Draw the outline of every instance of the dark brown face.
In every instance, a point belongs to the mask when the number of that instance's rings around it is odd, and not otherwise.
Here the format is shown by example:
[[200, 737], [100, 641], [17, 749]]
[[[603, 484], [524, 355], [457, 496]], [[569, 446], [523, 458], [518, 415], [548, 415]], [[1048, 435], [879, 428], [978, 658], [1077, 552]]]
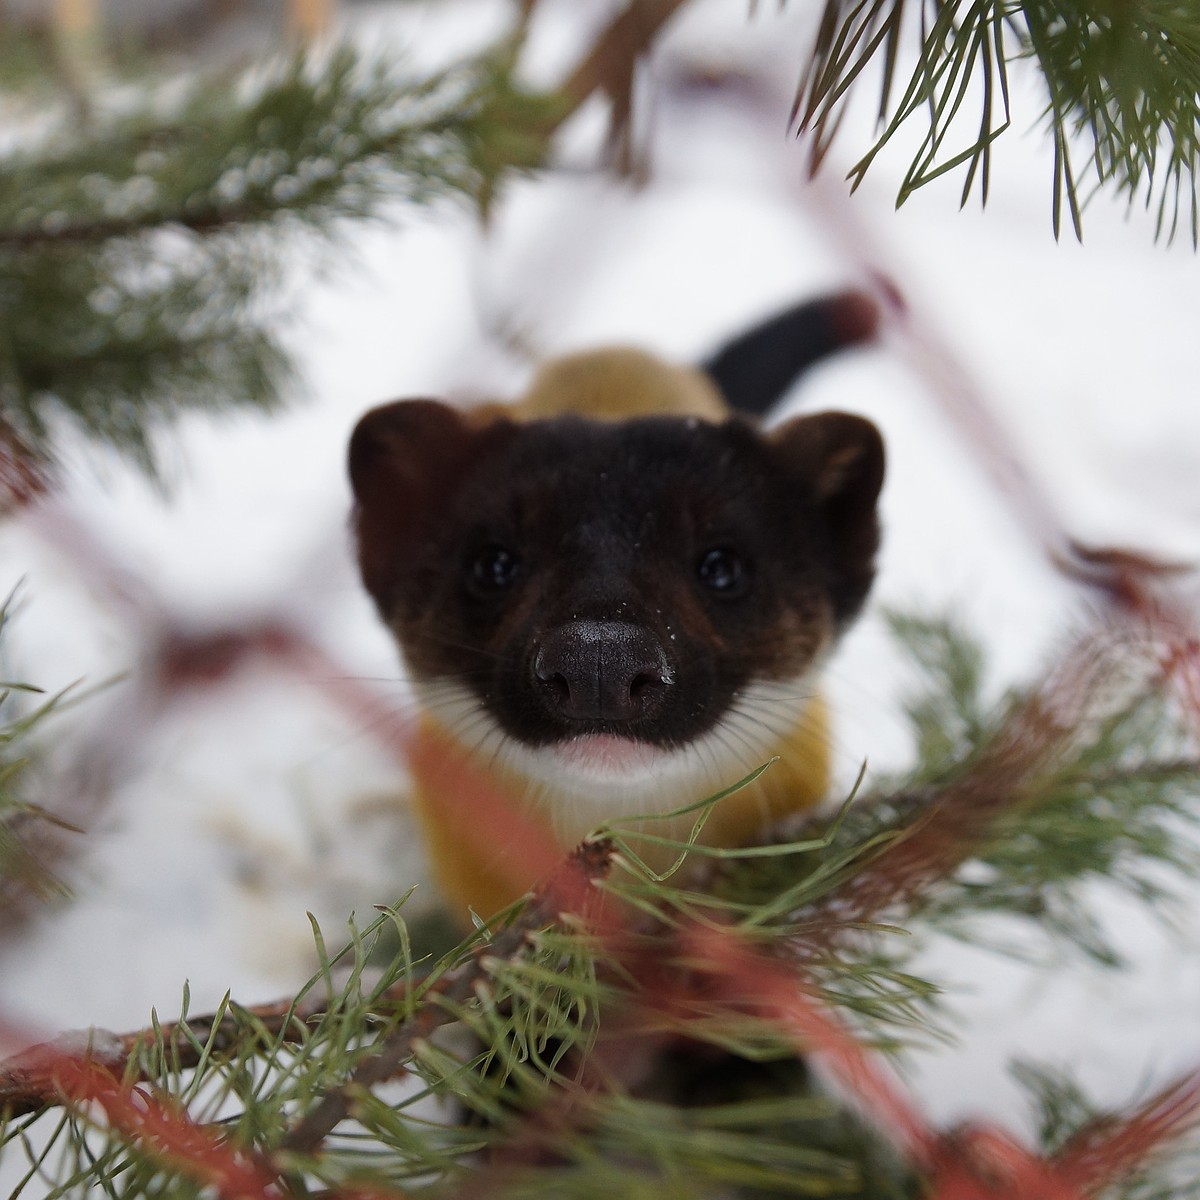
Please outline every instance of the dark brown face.
[[360, 563], [366, 586], [398, 639], [413, 675], [424, 683], [452, 682], [467, 688], [503, 733], [533, 748], [586, 734], [610, 734], [662, 747], [680, 747], [714, 728], [747, 683], [799, 677], [859, 609], [871, 584], [878, 533], [876, 502], [883, 475], [883, 447], [874, 425], [836, 412], [797, 419], [766, 435], [737, 419], [718, 425], [681, 418], [648, 418], [613, 424], [562, 418], [518, 424], [500, 418], [481, 425], [435, 401], [405, 401], [368, 412], [355, 431], [350, 452]]

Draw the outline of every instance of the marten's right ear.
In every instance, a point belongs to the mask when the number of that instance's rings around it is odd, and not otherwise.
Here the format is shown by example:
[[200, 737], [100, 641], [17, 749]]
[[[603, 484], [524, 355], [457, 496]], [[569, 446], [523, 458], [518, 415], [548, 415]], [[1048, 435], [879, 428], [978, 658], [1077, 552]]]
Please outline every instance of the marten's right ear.
[[463, 479], [481, 458], [496, 448], [498, 438], [512, 423], [500, 419], [480, 426], [458, 410], [436, 400], [416, 399], [395, 402], [371, 410], [358, 422], [349, 444], [349, 474], [356, 502], [355, 517], [359, 563], [365, 585], [385, 615], [392, 606], [396, 585], [420, 540], [435, 533]]

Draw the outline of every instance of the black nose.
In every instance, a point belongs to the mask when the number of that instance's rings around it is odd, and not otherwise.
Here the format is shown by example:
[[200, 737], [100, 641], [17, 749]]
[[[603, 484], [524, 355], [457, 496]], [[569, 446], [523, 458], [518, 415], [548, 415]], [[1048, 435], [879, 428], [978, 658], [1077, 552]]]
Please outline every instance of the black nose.
[[674, 679], [661, 642], [646, 628], [627, 622], [578, 620], [556, 627], [545, 636], [534, 655], [532, 667], [537, 687], [550, 711], [570, 720], [597, 720], [626, 722], [653, 715], [661, 706]]

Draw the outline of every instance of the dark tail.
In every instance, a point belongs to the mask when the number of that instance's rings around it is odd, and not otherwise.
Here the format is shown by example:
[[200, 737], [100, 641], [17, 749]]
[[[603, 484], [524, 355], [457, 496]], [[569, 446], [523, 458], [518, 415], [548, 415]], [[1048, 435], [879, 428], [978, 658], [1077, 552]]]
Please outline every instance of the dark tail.
[[880, 323], [880, 306], [873, 297], [864, 291], [848, 290], [795, 305], [760, 324], [725, 345], [701, 367], [714, 380], [729, 405], [737, 411], [761, 417], [770, 411], [800, 375], [824, 358], [843, 349], [873, 339]]

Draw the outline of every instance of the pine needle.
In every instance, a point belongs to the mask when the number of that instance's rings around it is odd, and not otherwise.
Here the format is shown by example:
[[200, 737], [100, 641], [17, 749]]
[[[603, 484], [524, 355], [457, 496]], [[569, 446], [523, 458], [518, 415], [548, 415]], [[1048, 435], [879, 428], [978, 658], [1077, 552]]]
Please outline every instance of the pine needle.
[[[995, 141], [1013, 124], [1008, 76], [1013, 63], [1028, 61], [1041, 73], [1047, 99], [1040, 117], [1052, 144], [1052, 226], [1057, 238], [1067, 217], [1077, 238], [1082, 238], [1083, 176], [1155, 211], [1155, 235], [1169, 240], [1185, 231], [1196, 246], [1200, 237], [1195, 181], [1200, 162], [1200, 12], [1192, 5], [1146, 0], [1131, 4], [1113, 0], [907, 0], [826, 0], [794, 103], [793, 118], [800, 133], [810, 134], [813, 169], [825, 159], [852, 93], [877, 79], [880, 133], [847, 174], [855, 188], [902, 126], [928, 127], [898, 190], [897, 203], [944, 174], [963, 168], [962, 204], [975, 189], [986, 203]], [[968, 114], [973, 105], [978, 115], [973, 125]], [[908, 82], [896, 88], [906, 69]]]

